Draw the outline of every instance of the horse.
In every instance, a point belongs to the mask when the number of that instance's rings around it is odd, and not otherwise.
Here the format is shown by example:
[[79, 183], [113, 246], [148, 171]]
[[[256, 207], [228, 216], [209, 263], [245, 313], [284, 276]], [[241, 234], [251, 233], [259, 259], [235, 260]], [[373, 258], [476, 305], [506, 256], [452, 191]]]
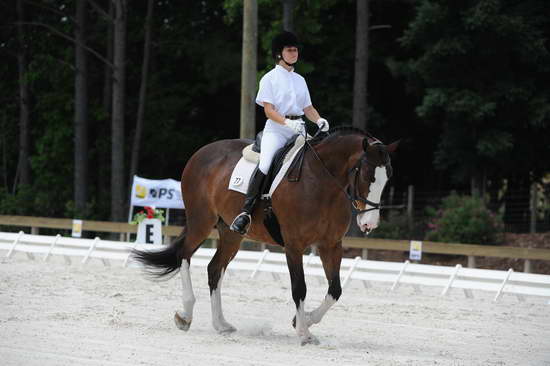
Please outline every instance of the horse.
[[[303, 157], [300, 179], [295, 183], [284, 178], [272, 195], [272, 209], [278, 219], [291, 282], [292, 295], [296, 308], [296, 314], [292, 322], [301, 344], [320, 344], [308, 329], [314, 324], [319, 323], [330, 307], [336, 303], [342, 292], [339, 275], [342, 256], [342, 240], [350, 225], [352, 214], [349, 202], [357, 211], [357, 225], [366, 234], [378, 226], [381, 194], [386, 183], [392, 174], [391, 155], [397, 148], [399, 141], [386, 145], [368, 133], [351, 127], [333, 129], [323, 138], [316, 138], [309, 142]], [[195, 299], [189, 270], [191, 257], [216, 226], [219, 233], [219, 244], [207, 268], [211, 299], [212, 323], [215, 330], [220, 333], [234, 332], [236, 328], [225, 320], [222, 310], [221, 285], [227, 266], [239, 250], [243, 235], [229, 230], [228, 225], [240, 211], [244, 198], [243, 193], [227, 190], [232, 171], [241, 157], [242, 149], [252, 141], [241, 139], [217, 140], [201, 148], [190, 158], [182, 173], [181, 188], [186, 206], [186, 217], [182, 233], [165, 248], [158, 251], [133, 251], [134, 260], [142, 263], [149, 272], [159, 278], [168, 278], [180, 271], [183, 291], [183, 310], [176, 311], [174, 318], [177, 327], [187, 332], [192, 322]], [[317, 248], [328, 283], [328, 291], [322, 303], [310, 313], [305, 311], [306, 286], [302, 259], [305, 249], [313, 245]], [[246, 237], [265, 243], [279, 245], [263, 224], [265, 203], [259, 201], [252, 214], [252, 220]]]

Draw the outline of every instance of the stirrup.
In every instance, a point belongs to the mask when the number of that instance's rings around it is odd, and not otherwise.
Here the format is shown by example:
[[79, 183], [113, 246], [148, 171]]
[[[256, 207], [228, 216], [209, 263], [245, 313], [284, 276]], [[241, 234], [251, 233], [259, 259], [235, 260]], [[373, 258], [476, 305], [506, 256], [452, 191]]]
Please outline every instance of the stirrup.
[[[241, 235], [245, 235], [247, 232], [252, 220], [251, 215], [246, 212], [241, 212], [233, 221], [231, 225], [230, 226], [230, 230], [240, 233]], [[239, 227], [237, 223], [237, 220], [241, 219], [241, 220], [245, 219], [245, 217], [248, 219], [248, 223], [245, 224], [244, 227]]]

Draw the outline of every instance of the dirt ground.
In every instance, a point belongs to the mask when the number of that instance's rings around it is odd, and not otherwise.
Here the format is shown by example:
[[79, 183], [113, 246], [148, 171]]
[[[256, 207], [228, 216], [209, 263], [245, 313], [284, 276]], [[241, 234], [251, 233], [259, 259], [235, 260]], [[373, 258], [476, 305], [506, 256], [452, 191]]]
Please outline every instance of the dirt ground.
[[[182, 332], [173, 325], [173, 314], [181, 305], [181, 282], [178, 277], [165, 282], [151, 282], [136, 268], [122, 268], [118, 262], [107, 268], [95, 259], [85, 266], [78, 264], [66, 265], [61, 257], [53, 257], [50, 262], [32, 261], [20, 252], [10, 259], [3, 258], [5, 253], [0, 251], [0, 361], [3, 366], [133, 365], [367, 365], [550, 365], [550, 306], [547, 299], [529, 297], [522, 304], [513, 296], [506, 295], [497, 303], [492, 301], [493, 294], [475, 292], [473, 299], [467, 299], [461, 291], [453, 291], [446, 297], [439, 296], [440, 288], [422, 287], [422, 294], [415, 294], [412, 288], [403, 286], [391, 293], [388, 284], [374, 283], [372, 288], [365, 289], [360, 282], [351, 282], [339, 301], [327, 314], [321, 323], [310, 328], [320, 341], [320, 345], [300, 346], [290, 322], [294, 313], [294, 305], [290, 298], [289, 279], [283, 276], [279, 282], [266, 272], [251, 280], [248, 272], [231, 270], [223, 285], [223, 304], [226, 317], [238, 330], [230, 335], [218, 335], [211, 326], [209, 293], [205, 268], [192, 266], [192, 276], [197, 300], [193, 323], [189, 332]], [[326, 286], [308, 277], [307, 310], [319, 305], [326, 291]]]

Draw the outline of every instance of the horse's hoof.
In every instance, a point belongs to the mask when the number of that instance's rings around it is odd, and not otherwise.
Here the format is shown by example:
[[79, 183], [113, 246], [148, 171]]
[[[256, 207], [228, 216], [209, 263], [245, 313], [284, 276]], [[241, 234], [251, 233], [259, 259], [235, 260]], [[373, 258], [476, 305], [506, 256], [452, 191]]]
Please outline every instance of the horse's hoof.
[[187, 331], [189, 330], [192, 320], [193, 319], [186, 319], [186, 317], [182, 314], [180, 314], [177, 310], [174, 316], [174, 320], [176, 325], [180, 330]]
[[318, 339], [314, 336], [311, 334], [308, 335], [299, 337], [301, 338], [300, 339], [301, 346], [303, 346], [307, 344], [319, 345], [320, 343]]
[[215, 330], [220, 334], [229, 334], [235, 332], [237, 329], [233, 326], [230, 324], [226, 322], [223, 323], [214, 325]]

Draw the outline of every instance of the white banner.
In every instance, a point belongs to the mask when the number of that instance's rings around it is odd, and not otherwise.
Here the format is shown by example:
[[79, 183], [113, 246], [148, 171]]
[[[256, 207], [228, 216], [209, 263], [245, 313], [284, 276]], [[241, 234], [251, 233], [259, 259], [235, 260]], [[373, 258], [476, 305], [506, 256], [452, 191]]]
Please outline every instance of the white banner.
[[180, 182], [172, 179], [156, 180], [152, 180], [134, 176], [131, 195], [131, 206], [153, 206], [157, 208], [167, 208], [184, 209], [184, 205], [181, 193]]

